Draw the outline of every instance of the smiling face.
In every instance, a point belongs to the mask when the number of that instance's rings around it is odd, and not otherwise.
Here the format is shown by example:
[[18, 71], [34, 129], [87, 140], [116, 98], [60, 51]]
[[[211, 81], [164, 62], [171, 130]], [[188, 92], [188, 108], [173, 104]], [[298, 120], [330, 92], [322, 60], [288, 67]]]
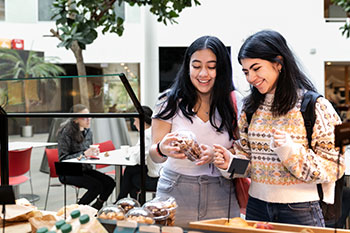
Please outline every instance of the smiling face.
[[199, 50], [192, 54], [190, 61], [190, 78], [192, 83], [200, 94], [210, 94], [215, 82], [216, 74], [216, 67], [217, 59], [215, 54], [209, 49], [202, 49], [204, 50]]
[[276, 62], [274, 63], [266, 60], [254, 58], [244, 58], [246, 59], [241, 59], [242, 69], [245, 75], [248, 82], [256, 88], [262, 94], [275, 93], [276, 85], [277, 87], [277, 82], [281, 68], [282, 68], [281, 64]]

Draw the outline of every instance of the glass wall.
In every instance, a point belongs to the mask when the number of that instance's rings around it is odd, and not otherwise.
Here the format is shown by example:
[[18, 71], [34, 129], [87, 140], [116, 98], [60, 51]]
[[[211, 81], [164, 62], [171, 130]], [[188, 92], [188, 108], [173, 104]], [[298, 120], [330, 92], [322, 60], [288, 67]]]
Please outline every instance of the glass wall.
[[5, 5], [4, 0], [0, 0], [0, 21], [6, 20], [5, 19]]

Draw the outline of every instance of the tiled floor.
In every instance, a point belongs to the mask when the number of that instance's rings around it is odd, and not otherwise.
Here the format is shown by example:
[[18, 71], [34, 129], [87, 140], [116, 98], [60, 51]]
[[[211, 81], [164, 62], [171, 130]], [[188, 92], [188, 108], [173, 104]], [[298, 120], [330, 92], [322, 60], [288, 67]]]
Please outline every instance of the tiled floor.
[[[40, 199], [35, 204], [40, 210], [44, 209], [48, 183], [48, 179], [49, 175], [40, 171], [41, 162], [44, 155], [44, 148], [33, 148], [32, 152], [31, 161], [31, 171], [33, 188], [34, 194], [39, 195]], [[50, 190], [47, 207], [47, 210], [56, 211], [62, 207], [64, 203], [64, 189], [62, 185], [58, 187], [51, 187]], [[49, 134], [36, 134], [32, 137], [21, 137], [18, 135], [10, 136], [8, 141], [21, 141], [42, 142], [46, 142]], [[67, 195], [67, 204], [71, 204], [75, 203], [75, 191], [73, 187], [67, 185], [66, 189]], [[30, 193], [30, 183], [26, 181], [26, 183], [19, 185], [19, 194], [25, 194]], [[135, 144], [138, 138], [138, 132], [130, 132], [130, 137], [133, 143]], [[110, 203], [115, 200], [115, 194], [113, 193], [110, 198], [108, 202]], [[80, 189], [80, 195], [84, 193], [84, 189]], [[54, 182], [59, 182], [56, 178]]]

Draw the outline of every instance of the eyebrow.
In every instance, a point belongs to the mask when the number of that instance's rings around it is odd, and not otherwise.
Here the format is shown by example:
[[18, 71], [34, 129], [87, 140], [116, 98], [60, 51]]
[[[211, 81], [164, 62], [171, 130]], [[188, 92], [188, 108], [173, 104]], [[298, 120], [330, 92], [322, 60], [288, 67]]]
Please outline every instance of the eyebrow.
[[[217, 61], [215, 60], [209, 60], [211, 61], [207, 61], [207, 63], [217, 63]], [[202, 61], [198, 60], [192, 60], [192, 63], [197, 62], [198, 62], [202, 63]]]
[[[253, 64], [248, 68], [251, 69], [256, 65], [259, 63], [255, 63]], [[248, 70], [243, 68], [242, 67], [242, 71]]]

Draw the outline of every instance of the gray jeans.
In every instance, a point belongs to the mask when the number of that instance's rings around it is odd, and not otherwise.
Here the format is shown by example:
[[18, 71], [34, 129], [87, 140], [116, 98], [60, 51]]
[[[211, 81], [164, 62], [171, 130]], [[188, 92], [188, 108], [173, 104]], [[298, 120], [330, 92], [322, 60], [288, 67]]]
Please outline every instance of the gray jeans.
[[[230, 181], [222, 177], [198, 176], [190, 176], [184, 175], [165, 169], [164, 170], [158, 182], [157, 191], [157, 196], [170, 196], [174, 197], [177, 203], [178, 207], [176, 211], [175, 226], [188, 227], [189, 222], [207, 219], [222, 218], [228, 216]], [[236, 217], [240, 216], [240, 209], [235, 195], [234, 188], [232, 189], [230, 217]]]

